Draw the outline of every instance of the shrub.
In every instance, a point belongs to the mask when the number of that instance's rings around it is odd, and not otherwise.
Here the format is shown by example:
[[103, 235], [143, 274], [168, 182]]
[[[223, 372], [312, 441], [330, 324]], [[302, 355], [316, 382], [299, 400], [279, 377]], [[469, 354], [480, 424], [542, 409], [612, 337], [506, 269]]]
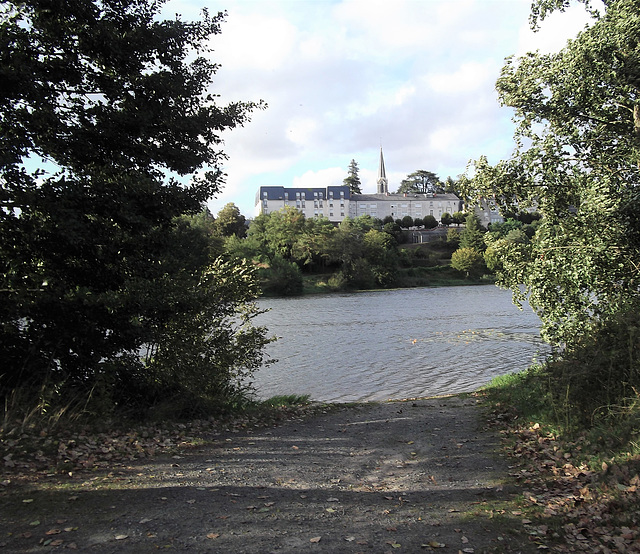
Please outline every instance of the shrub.
[[303, 290], [303, 280], [302, 273], [297, 264], [286, 260], [277, 254], [271, 261], [268, 267], [261, 270], [262, 283], [262, 288], [265, 294], [281, 296], [293, 296], [302, 294]]

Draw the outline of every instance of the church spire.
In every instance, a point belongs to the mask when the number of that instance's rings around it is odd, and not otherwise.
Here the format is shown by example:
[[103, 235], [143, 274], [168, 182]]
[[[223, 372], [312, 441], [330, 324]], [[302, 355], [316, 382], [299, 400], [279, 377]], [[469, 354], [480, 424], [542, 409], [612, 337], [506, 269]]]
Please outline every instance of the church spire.
[[378, 173], [377, 184], [377, 194], [388, 194], [388, 180], [387, 180], [382, 148], [381, 146], [380, 153], [380, 157]]

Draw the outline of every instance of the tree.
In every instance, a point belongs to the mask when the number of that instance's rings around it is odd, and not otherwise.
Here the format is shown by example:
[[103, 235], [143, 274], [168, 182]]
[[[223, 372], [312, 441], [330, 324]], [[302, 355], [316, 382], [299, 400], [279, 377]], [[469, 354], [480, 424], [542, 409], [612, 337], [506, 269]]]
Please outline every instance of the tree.
[[447, 240], [446, 238], [447, 243], [450, 243], [455, 245], [459, 245], [461, 236], [460, 237], [461, 234], [459, 230], [455, 228], [449, 228], [447, 231]]
[[437, 191], [442, 188], [442, 184], [436, 174], [423, 170], [418, 170], [408, 175], [404, 180], [402, 180], [399, 188], [397, 191], [398, 194], [410, 193], [412, 194], [417, 193], [421, 194], [438, 192]]
[[640, 54], [634, 45], [640, 38], [640, 23], [637, 0], [607, 1], [606, 12], [557, 54], [531, 54], [519, 59], [509, 58], [497, 85], [502, 104], [515, 109], [517, 149], [513, 157], [492, 167], [482, 160], [476, 163], [478, 171], [473, 180], [476, 195], [486, 194], [489, 189], [515, 213], [535, 204], [542, 218], [526, 254], [503, 258], [504, 271], [499, 274], [499, 282], [513, 290], [517, 300], [527, 296], [532, 307], [541, 317], [544, 337], [553, 344], [573, 347], [601, 323], [630, 310], [636, 312], [640, 299], [637, 286], [640, 243], [639, 163], [640, 157], [640, 116], [638, 62]]
[[458, 181], [454, 180], [452, 177], [448, 176], [444, 184], [444, 192], [459, 195], [460, 191], [459, 190], [459, 186]]
[[484, 251], [485, 247], [484, 236], [485, 232], [481, 226], [478, 218], [473, 212], [468, 214], [465, 220], [465, 227], [461, 234], [460, 241], [460, 248], [471, 248], [479, 252]]
[[466, 217], [467, 217], [465, 213], [460, 211], [452, 214], [452, 222], [459, 226], [463, 223], [465, 223]]
[[408, 215], [402, 218], [401, 223], [401, 227], [405, 229], [407, 229], [413, 226], [414, 225], [414, 221], [412, 217]]
[[245, 237], [247, 229], [245, 216], [241, 214], [239, 208], [233, 203], [227, 203], [218, 213], [215, 222], [215, 227], [222, 237], [228, 237], [234, 235], [240, 238]]
[[432, 229], [437, 227], [438, 223], [435, 217], [431, 215], [426, 215], [423, 220], [423, 224], [426, 229]]
[[[0, 14], [0, 114], [2, 142], [0, 153], [0, 263], [1, 267], [0, 350], [4, 368], [0, 394], [5, 396], [16, 385], [59, 395], [110, 398], [162, 382], [144, 369], [158, 364], [183, 323], [190, 322], [186, 336], [202, 333], [191, 355], [212, 363], [211, 326], [219, 325], [233, 336], [231, 311], [240, 310], [248, 296], [243, 291], [256, 292], [249, 269], [236, 270], [227, 265], [211, 263], [211, 244], [205, 229], [182, 221], [179, 216], [200, 214], [207, 199], [221, 188], [223, 153], [218, 150], [221, 132], [243, 124], [257, 104], [237, 102], [221, 107], [209, 90], [217, 66], [203, 57], [209, 38], [219, 33], [223, 14], [212, 16], [204, 12], [199, 22], [157, 21], [159, 3], [141, 0], [74, 1], [60, 6], [34, 1], [5, 3]], [[238, 356], [238, 365], [261, 358], [262, 332], [248, 331], [232, 340], [246, 340], [247, 356]], [[218, 272], [234, 295], [217, 307], [201, 298], [203, 289], [217, 295], [211, 282]], [[210, 367], [210, 377], [234, 373], [223, 356]], [[140, 359], [142, 345], [152, 345], [155, 355]], [[211, 168], [188, 181], [188, 176], [206, 168]], [[233, 348], [230, 341], [218, 347]]]
[[325, 217], [315, 217], [306, 219], [304, 231], [293, 246], [292, 254], [295, 259], [310, 270], [313, 270], [317, 266], [322, 270], [326, 268], [327, 263], [333, 258], [335, 258], [335, 243], [334, 238], [336, 231], [336, 227]]
[[455, 269], [464, 273], [467, 278], [472, 274], [479, 272], [483, 267], [483, 257], [481, 253], [473, 248], [465, 247], [460, 247], [452, 254], [451, 261], [451, 266]]
[[448, 226], [453, 222], [453, 218], [451, 214], [448, 212], [444, 212], [441, 217], [441, 221], [442, 225]]
[[356, 161], [352, 159], [349, 165], [348, 171], [348, 175], [343, 181], [344, 186], [349, 186], [350, 192], [353, 194], [362, 194], [361, 187], [361, 182], [358, 174], [359, 170], [358, 165]]
[[294, 259], [294, 246], [301, 236], [305, 233], [306, 219], [303, 213], [290, 206], [286, 206], [280, 210], [267, 214], [262, 214], [255, 218], [248, 231], [248, 237], [257, 244], [259, 250], [271, 261], [277, 255], [289, 261]]
[[391, 286], [395, 281], [398, 262], [397, 242], [392, 236], [385, 232], [374, 229], [371, 229], [363, 235], [363, 244], [364, 248], [363, 255], [369, 264], [377, 285], [385, 287]]

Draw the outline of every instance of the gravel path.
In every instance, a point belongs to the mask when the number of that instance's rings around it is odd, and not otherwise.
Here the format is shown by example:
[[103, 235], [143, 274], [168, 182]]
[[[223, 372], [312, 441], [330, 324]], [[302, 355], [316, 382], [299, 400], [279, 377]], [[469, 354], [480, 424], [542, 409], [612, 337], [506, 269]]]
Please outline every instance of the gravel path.
[[483, 427], [483, 415], [473, 398], [451, 397], [348, 406], [272, 428], [218, 435], [213, 443], [172, 458], [154, 458], [106, 475], [74, 477], [52, 489], [17, 490], [3, 494], [0, 505], [5, 514], [0, 519], [0, 552], [42, 552], [75, 550], [106, 553], [144, 553], [167, 549], [174, 552], [248, 553], [419, 552], [535, 552], [537, 547], [528, 541], [526, 528], [521, 519], [500, 509], [501, 502], [517, 491], [501, 484], [509, 469], [496, 453], [497, 436]]

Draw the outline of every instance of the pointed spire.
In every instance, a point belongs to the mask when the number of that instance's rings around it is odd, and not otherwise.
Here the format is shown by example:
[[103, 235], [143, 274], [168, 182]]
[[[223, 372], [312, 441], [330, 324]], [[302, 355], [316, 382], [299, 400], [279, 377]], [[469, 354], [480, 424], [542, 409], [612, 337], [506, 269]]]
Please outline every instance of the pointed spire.
[[377, 193], [382, 194], [388, 194], [388, 180], [387, 180], [382, 148], [381, 146], [380, 151], [380, 157], [378, 173], [377, 184]]

